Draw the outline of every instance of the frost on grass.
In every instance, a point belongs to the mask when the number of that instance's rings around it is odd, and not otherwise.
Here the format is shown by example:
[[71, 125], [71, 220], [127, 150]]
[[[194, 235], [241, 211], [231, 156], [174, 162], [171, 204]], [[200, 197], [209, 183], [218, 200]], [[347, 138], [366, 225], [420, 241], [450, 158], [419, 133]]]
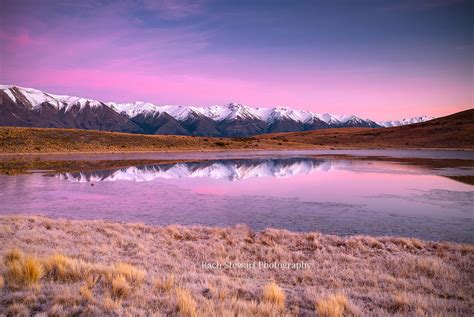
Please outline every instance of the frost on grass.
[[[284, 230], [268, 229], [261, 232], [254, 232], [245, 226], [225, 228], [169, 226], [156, 227], [139, 224], [122, 224], [100, 221], [53, 220], [42, 217], [0, 217], [0, 245], [0, 315], [144, 315], [207, 316], [279, 316], [318, 315], [323, 316], [370, 315], [472, 315], [474, 246], [465, 244], [437, 243], [405, 238], [386, 237], [380, 238], [363, 236], [341, 237], [311, 233], [295, 233]], [[310, 268], [300, 270], [264, 269], [208, 269], [200, 267], [202, 262], [306, 262]]]
[[39, 282], [44, 272], [42, 263], [35, 257], [31, 255], [24, 255], [20, 252], [16, 250], [13, 250], [5, 255], [5, 265], [6, 267], [4, 277], [6, 283], [10, 289], [18, 289], [24, 287], [35, 287], [39, 285]]
[[284, 291], [274, 282], [270, 282], [272, 283], [267, 284], [264, 289], [263, 292], [263, 300], [273, 304], [280, 309], [284, 310], [285, 306], [285, 301], [286, 297]]
[[342, 294], [332, 294], [321, 299], [317, 301], [316, 306], [317, 311], [320, 316], [329, 317], [342, 317], [348, 305], [348, 299]]
[[178, 308], [178, 311], [185, 317], [193, 317], [197, 315], [197, 305], [191, 294], [188, 290], [182, 288], [178, 288], [177, 290], [176, 288], [176, 296]]

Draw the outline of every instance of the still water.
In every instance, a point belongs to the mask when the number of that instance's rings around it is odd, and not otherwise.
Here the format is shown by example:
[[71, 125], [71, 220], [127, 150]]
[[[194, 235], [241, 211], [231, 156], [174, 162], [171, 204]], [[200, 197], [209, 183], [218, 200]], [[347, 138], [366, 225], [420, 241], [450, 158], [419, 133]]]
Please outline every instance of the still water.
[[441, 240], [474, 243], [474, 186], [455, 180], [456, 176], [474, 175], [473, 167], [451, 168], [434, 168], [367, 158], [341, 157], [260, 157], [255, 158], [221, 159], [182, 163], [126, 167], [121, 169], [70, 173], [38, 173], [14, 176], [0, 175], [0, 214], [40, 214], [52, 217], [64, 217], [78, 219], [100, 219], [161, 225], [172, 224], [222, 226], [245, 224], [256, 230], [272, 227], [298, 231], [319, 231], [325, 233], [343, 235], [361, 234], [406, 236], [432, 240]]

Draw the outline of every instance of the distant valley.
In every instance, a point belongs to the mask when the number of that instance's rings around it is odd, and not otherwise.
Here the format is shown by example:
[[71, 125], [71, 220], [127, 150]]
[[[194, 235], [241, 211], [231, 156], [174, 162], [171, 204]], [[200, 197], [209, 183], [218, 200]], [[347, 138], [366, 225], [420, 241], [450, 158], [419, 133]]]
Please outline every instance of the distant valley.
[[222, 137], [244, 137], [269, 133], [309, 131], [330, 128], [352, 128], [357, 127], [370, 128], [393, 127], [423, 122], [433, 119], [432, 117], [422, 116], [409, 119], [379, 122], [350, 115], [317, 114], [310, 111], [298, 110], [286, 107], [264, 108], [255, 108], [245, 105], [233, 103], [206, 107], [157, 105], [146, 102], [123, 103], [105, 102], [77, 97], [50, 94], [39, 90], [14, 86], [0, 85], [0, 126], [8, 126], [53, 128], [70, 128], [147, 134]]

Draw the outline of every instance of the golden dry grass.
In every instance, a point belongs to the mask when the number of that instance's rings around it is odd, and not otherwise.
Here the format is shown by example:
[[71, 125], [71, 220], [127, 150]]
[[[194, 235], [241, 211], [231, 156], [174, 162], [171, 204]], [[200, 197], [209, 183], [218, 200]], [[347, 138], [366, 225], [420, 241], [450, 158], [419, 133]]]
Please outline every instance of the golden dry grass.
[[79, 292], [83, 299], [87, 301], [91, 301], [93, 298], [93, 293], [89, 286], [88, 287], [87, 283], [85, 283], [79, 288]]
[[128, 281], [134, 285], [141, 285], [145, 279], [146, 274], [147, 273], [142, 270], [138, 269], [131, 265], [126, 263], [121, 262], [115, 265], [113, 271], [114, 278], [118, 277], [122, 277], [127, 281]]
[[284, 310], [285, 306], [285, 302], [286, 298], [284, 291], [276, 283], [272, 281], [272, 282], [266, 285], [263, 291], [263, 300], [273, 304], [280, 309]]
[[[440, 243], [407, 238], [385, 237], [379, 238], [362, 236], [340, 237], [316, 233], [300, 233], [271, 229], [255, 232], [244, 226], [224, 228], [169, 226], [156, 227], [139, 224], [124, 224], [100, 221], [53, 220], [45, 217], [3, 217], [0, 222], [0, 254], [3, 260], [0, 272], [6, 283], [0, 290], [0, 315], [29, 315], [33, 312], [49, 315], [117, 315], [256, 316], [312, 316], [316, 314], [329, 316], [352, 315], [472, 315], [474, 291], [474, 246], [466, 244]], [[271, 262], [307, 262], [310, 268], [300, 270], [266, 269], [206, 269], [201, 266], [202, 261], [214, 262], [266, 261]], [[31, 258], [36, 269], [42, 266], [44, 273], [33, 275], [21, 266], [14, 268], [14, 283], [10, 283], [11, 267], [23, 263], [28, 263]], [[36, 280], [24, 276], [37, 276]]]
[[86, 276], [88, 268], [80, 262], [76, 261], [65, 256], [61, 254], [55, 253], [45, 259], [43, 265], [45, 269], [45, 273], [52, 279], [64, 282], [70, 282], [79, 280]]
[[187, 151], [216, 151], [242, 149], [256, 150], [263, 149], [308, 148], [309, 145], [304, 144], [271, 140], [260, 140], [252, 137], [246, 138], [226, 138], [198, 137], [167, 135], [145, 135], [111, 132], [75, 129], [0, 127], [0, 153], [38, 153], [69, 152], [112, 152]]
[[159, 289], [164, 292], [170, 292], [173, 288], [175, 285], [175, 278], [173, 274], [168, 275], [168, 276], [155, 279], [155, 287]]
[[348, 304], [348, 299], [342, 294], [332, 294], [321, 299], [317, 301], [316, 305], [316, 309], [319, 315], [323, 317], [342, 317], [346, 308]]
[[111, 287], [112, 295], [117, 298], [121, 298], [122, 299], [128, 296], [131, 290], [131, 289], [124, 275], [118, 275], [114, 277], [113, 278], [111, 282]]
[[17, 248], [15, 247], [14, 247], [5, 254], [4, 259], [5, 264], [7, 265], [12, 262], [16, 261], [20, 261], [24, 256], [23, 252]]
[[185, 317], [195, 317], [197, 314], [197, 305], [191, 294], [188, 290], [181, 288], [177, 288], [176, 291], [176, 296], [178, 308], [178, 311]]
[[106, 313], [109, 312], [109, 313], [113, 313], [117, 312], [120, 308], [122, 304], [122, 302], [120, 299], [116, 299], [112, 298], [109, 294], [105, 294], [103, 300], [103, 307]]
[[44, 273], [43, 266], [39, 260], [35, 257], [30, 255], [24, 255], [17, 251], [18, 250], [14, 250], [5, 255], [5, 261], [6, 269], [4, 274], [4, 278], [7, 284], [10, 288], [15, 289], [20, 288], [24, 286], [29, 287], [33, 287], [38, 285], [40, 280]]

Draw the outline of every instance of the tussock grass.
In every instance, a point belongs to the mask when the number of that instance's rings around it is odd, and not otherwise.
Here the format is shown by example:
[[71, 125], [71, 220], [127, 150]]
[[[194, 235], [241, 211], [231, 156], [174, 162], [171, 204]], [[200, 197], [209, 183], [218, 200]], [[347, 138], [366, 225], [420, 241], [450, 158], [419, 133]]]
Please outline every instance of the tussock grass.
[[22, 260], [22, 259], [24, 256], [23, 252], [16, 247], [14, 247], [7, 252], [4, 257], [4, 263], [7, 265], [11, 263], [11, 262], [18, 261]]
[[117, 275], [112, 279], [111, 286], [112, 295], [116, 298], [120, 298], [122, 299], [128, 296], [131, 290], [131, 289], [124, 275]]
[[175, 285], [175, 278], [174, 274], [171, 274], [165, 277], [157, 278], [156, 278], [154, 283], [155, 287], [161, 290], [161, 291], [169, 293], [173, 288]]
[[91, 301], [93, 298], [93, 293], [89, 286], [88, 286], [86, 282], [85, 284], [81, 285], [79, 292], [83, 299], [87, 301]]
[[409, 310], [409, 299], [406, 293], [402, 292], [401, 292], [394, 294], [392, 300], [392, 307], [394, 311], [399, 312], [405, 312]]
[[197, 305], [190, 292], [186, 289], [181, 288], [177, 288], [176, 291], [176, 295], [178, 310], [184, 317], [193, 317], [197, 316]]
[[[71, 258], [67, 256], [57, 253], [41, 259], [29, 255], [25, 255], [21, 250], [14, 248], [7, 252], [4, 257], [4, 261], [7, 268], [4, 274], [6, 281], [11, 288], [17, 289], [26, 286], [38, 286], [42, 277], [47, 279], [64, 283], [80, 281], [84, 281], [79, 289], [79, 293], [84, 300], [90, 301], [94, 298], [92, 290], [97, 284], [101, 280], [109, 286], [114, 302], [109, 305], [109, 307], [116, 306], [116, 302], [126, 297], [131, 293], [132, 289], [131, 285], [138, 286], [142, 284], [146, 276], [146, 272], [126, 263], [119, 263], [113, 266], [109, 266], [99, 265]], [[0, 278], [1, 285], [3, 286], [3, 277]]]
[[56, 253], [48, 257], [43, 261], [46, 274], [48, 277], [62, 282], [75, 281], [79, 280], [88, 275], [92, 268], [88, 265], [82, 261], [79, 261], [65, 256], [61, 254]]
[[283, 310], [285, 307], [285, 302], [286, 296], [283, 290], [276, 283], [272, 281], [272, 282], [266, 285], [263, 291], [263, 300], [273, 304], [277, 306], [278, 308]]
[[[28, 255], [26, 256], [19, 253], [14, 252], [10, 252], [5, 259], [6, 265], [6, 270], [4, 276], [6, 282], [10, 288], [15, 289], [20, 288], [25, 286], [30, 287], [38, 286], [40, 280], [44, 272], [43, 267], [39, 260], [36, 257]], [[19, 258], [12, 259], [11, 255], [12, 253], [19, 254]]]
[[106, 312], [116, 312], [120, 307], [121, 309], [122, 302], [120, 299], [111, 297], [110, 294], [106, 294], [103, 299], [103, 306]]
[[[369, 315], [384, 316], [393, 314], [406, 315], [472, 315], [474, 249], [472, 245], [422, 241], [408, 238], [355, 236], [341, 237], [316, 233], [296, 233], [284, 230], [269, 229], [256, 233], [244, 225], [227, 228], [169, 226], [163, 227], [95, 221], [54, 220], [42, 217], [0, 217], [0, 273], [5, 285], [0, 291], [0, 315], [29, 315], [33, 314], [53, 315], [147, 315], [156, 314], [166, 316], [312, 316]], [[300, 270], [232, 269], [205, 269], [200, 266], [203, 261], [220, 263], [249, 261], [286, 262], [307, 262], [310, 268]], [[34, 269], [41, 268], [42, 274]]]
[[119, 263], [114, 266], [112, 273], [113, 271], [114, 278], [117, 277], [122, 277], [127, 281], [133, 284], [134, 285], [141, 285], [145, 279], [146, 275], [146, 272], [126, 263]]
[[325, 317], [342, 317], [348, 305], [348, 300], [345, 295], [338, 293], [340, 294], [333, 294], [325, 297], [317, 301], [316, 305], [316, 309], [319, 315]]
[[13, 304], [9, 306], [6, 310], [6, 314], [7, 316], [24, 317], [29, 317], [30, 315], [30, 310], [24, 304], [20, 303], [13, 303]]

